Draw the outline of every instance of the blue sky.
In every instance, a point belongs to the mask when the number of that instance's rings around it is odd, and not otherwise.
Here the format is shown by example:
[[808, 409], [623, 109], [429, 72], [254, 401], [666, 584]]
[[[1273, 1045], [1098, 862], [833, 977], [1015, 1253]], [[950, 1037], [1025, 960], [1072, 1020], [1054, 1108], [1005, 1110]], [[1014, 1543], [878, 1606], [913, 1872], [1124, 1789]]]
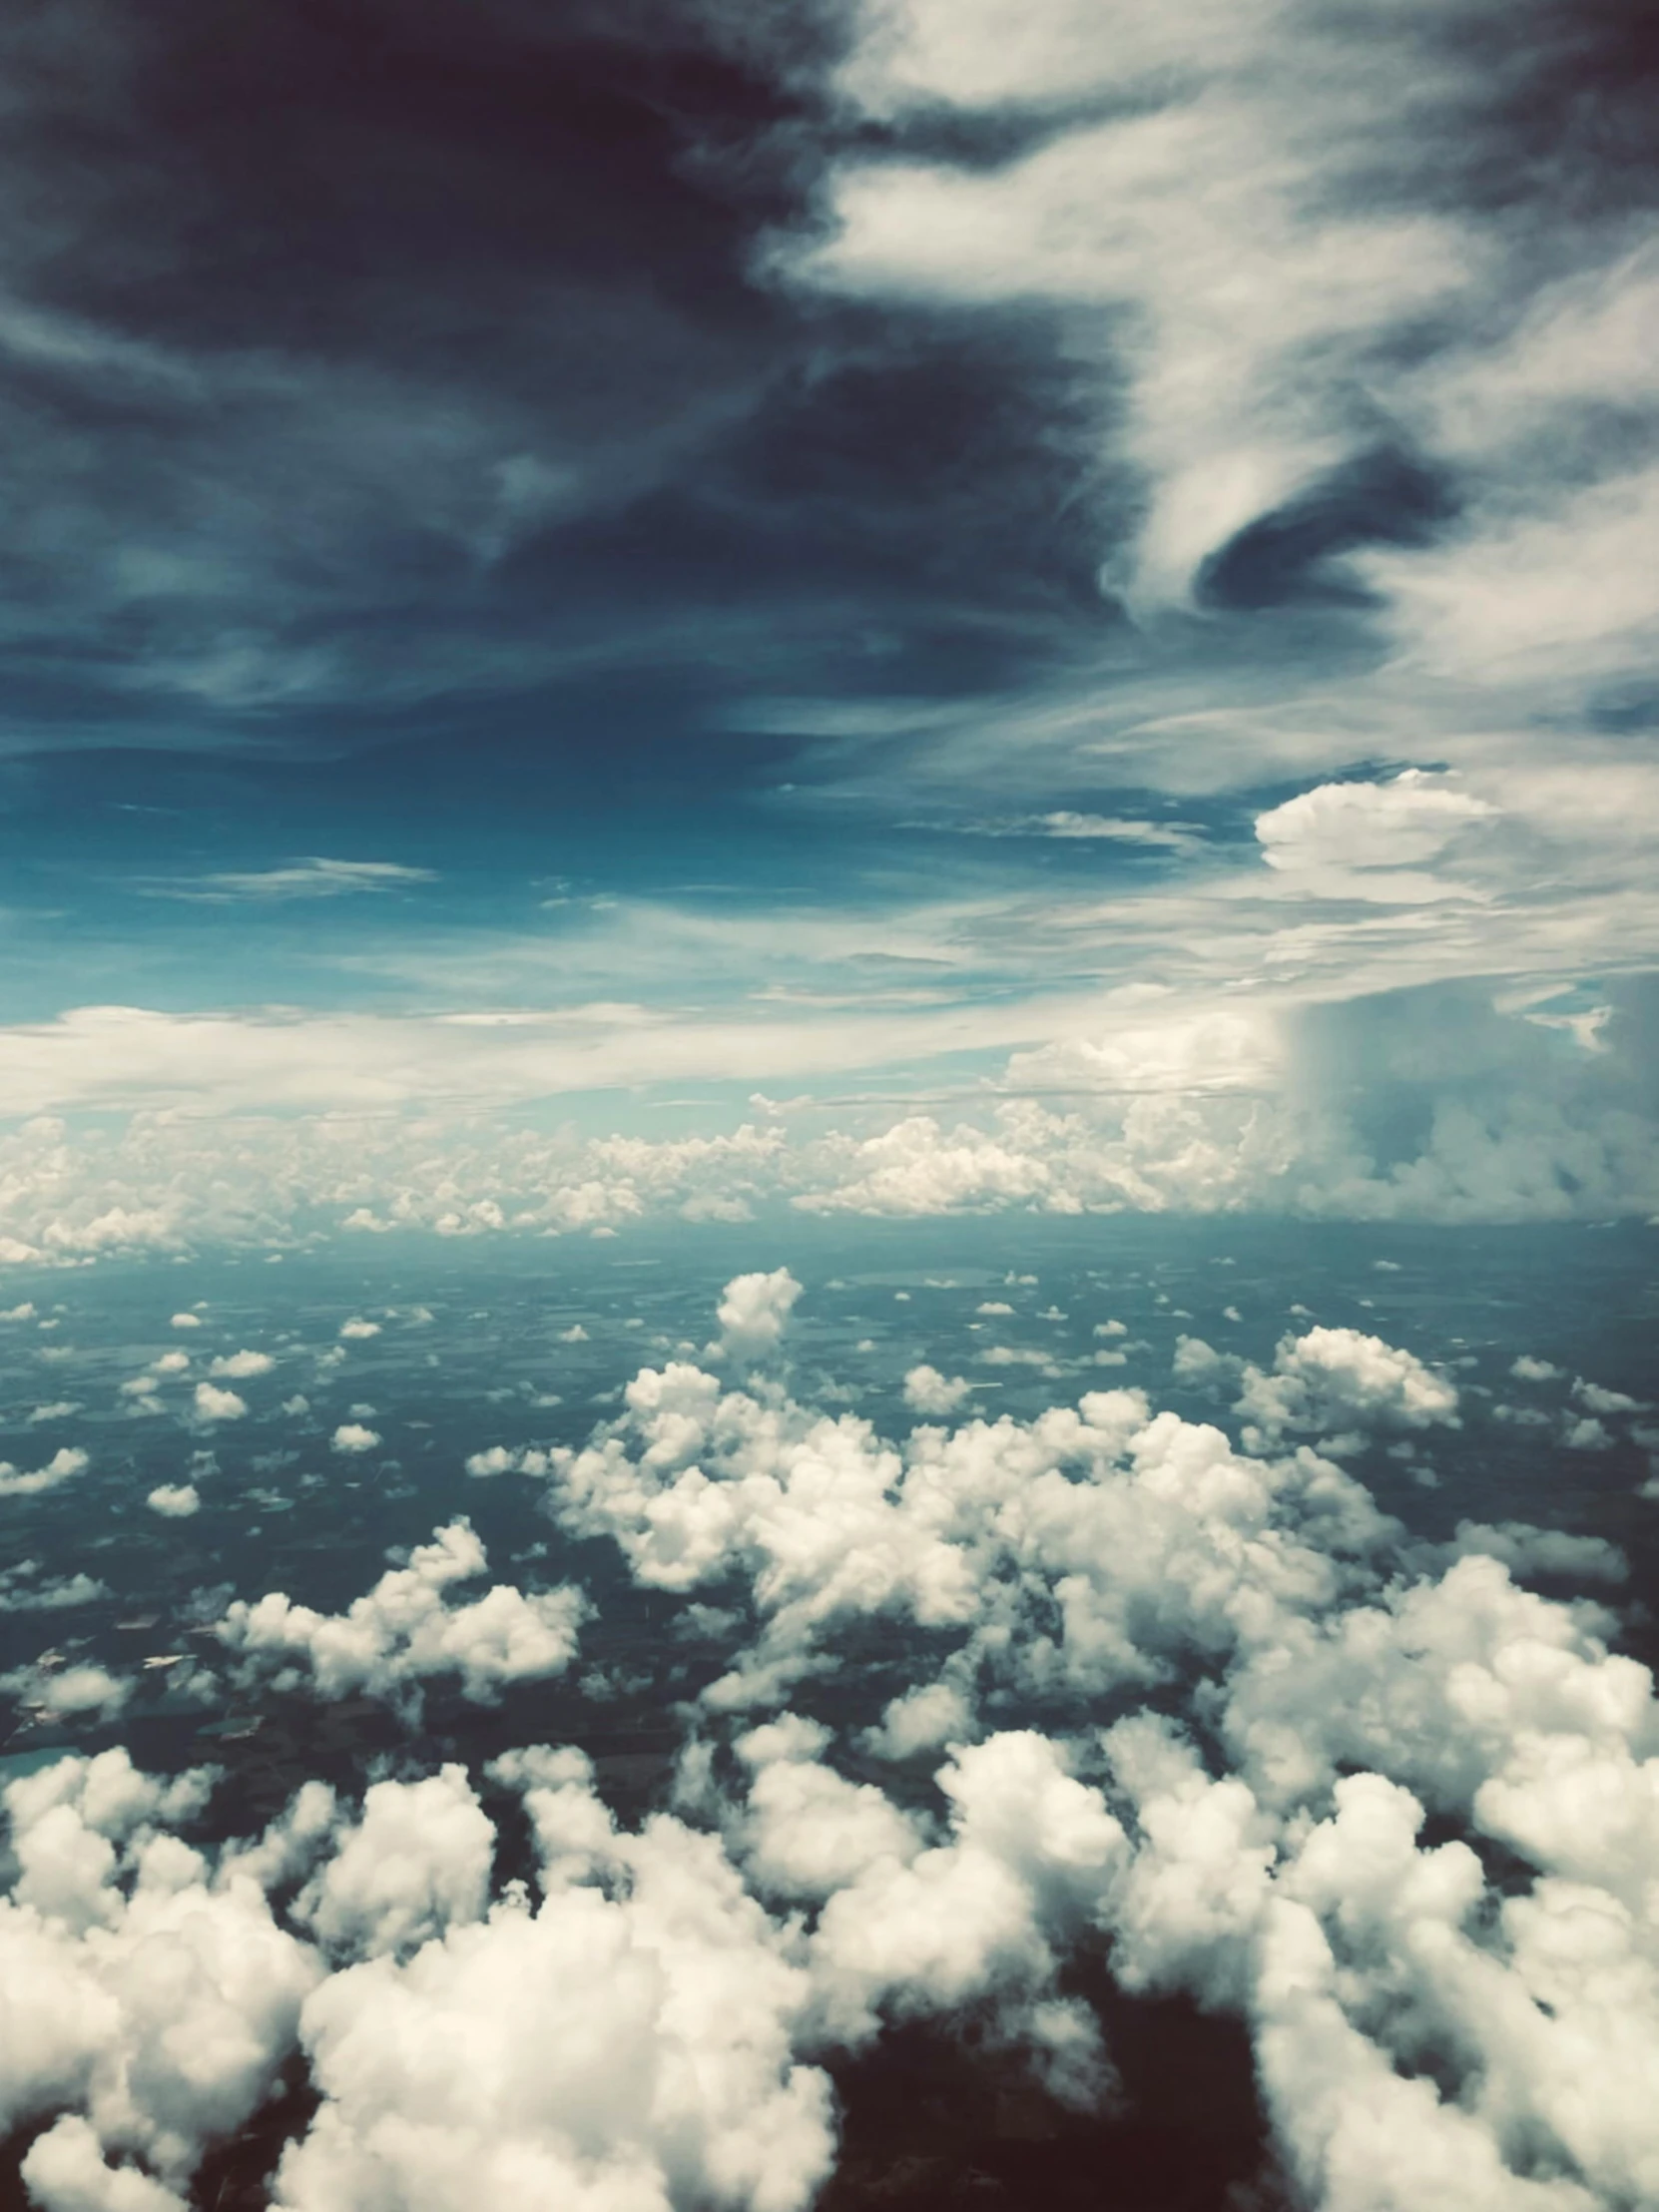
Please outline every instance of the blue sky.
[[[227, 41], [209, 11], [88, 2], [10, 27], [1, 348], [0, 791], [7, 936], [0, 1085], [18, 1249], [75, 1251], [224, 1230], [208, 1162], [262, 1156], [291, 1197], [324, 1204], [341, 1115], [386, 1173], [365, 1204], [504, 1206], [556, 1222], [611, 1171], [579, 1148], [771, 1133], [768, 1172], [694, 1189], [679, 1155], [628, 1171], [641, 1204], [1268, 1208], [1466, 1219], [1652, 1212], [1659, 1203], [1652, 1044], [1656, 465], [1650, 56], [1624, 10], [1197, 7], [1169, 19], [1072, 0], [730, 9], [708, 0], [601, 9], [248, 8]], [[525, 1129], [569, 1138], [523, 1188]]]

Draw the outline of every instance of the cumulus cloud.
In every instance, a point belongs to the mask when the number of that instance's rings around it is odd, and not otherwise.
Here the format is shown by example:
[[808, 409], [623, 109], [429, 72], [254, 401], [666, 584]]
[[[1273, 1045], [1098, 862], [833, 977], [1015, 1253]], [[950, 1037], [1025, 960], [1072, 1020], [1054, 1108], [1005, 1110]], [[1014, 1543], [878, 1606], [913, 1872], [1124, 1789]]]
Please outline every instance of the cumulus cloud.
[[210, 1374], [215, 1377], [232, 1380], [250, 1379], [270, 1373], [276, 1364], [272, 1355], [245, 1349], [234, 1354], [215, 1358], [210, 1367]]
[[887, 1702], [879, 1726], [865, 1732], [865, 1747], [882, 1760], [906, 1760], [938, 1749], [975, 1732], [971, 1701], [961, 1686], [947, 1679], [921, 1686]]
[[[1285, 2156], [1316, 2201], [1403, 2206], [1438, 2188], [1460, 2202], [1578, 2212], [1626, 2201], [1657, 2154], [1618, 2014], [1597, 2010], [1602, 1958], [1623, 1954], [1646, 1845], [1655, 1706], [1647, 1670], [1606, 1650], [1597, 1608], [1526, 1592], [1515, 1573], [1607, 1580], [1621, 1564], [1605, 1543], [1518, 1525], [1461, 1527], [1444, 1570], [1399, 1573], [1398, 1533], [1339, 1468], [1304, 1445], [1279, 1458], [1284, 1433], [1339, 1418], [1409, 1430], [1457, 1419], [1456, 1392], [1413, 1356], [1352, 1331], [1313, 1330], [1284, 1344], [1272, 1373], [1246, 1369], [1244, 1456], [1217, 1431], [1153, 1414], [1138, 1392], [1086, 1396], [1076, 1415], [917, 1433], [901, 1454], [849, 1423], [752, 1414], [694, 1371], [638, 1378], [625, 1421], [585, 1467], [568, 1462], [586, 1527], [609, 1520], [641, 1580], [675, 1588], [739, 1562], [775, 1630], [739, 1674], [746, 1695], [780, 1695], [782, 1641], [809, 1641], [828, 1617], [887, 1607], [967, 1633], [965, 1681], [994, 1662], [1038, 1699], [1062, 1686], [1184, 1681], [1233, 1765], [1218, 1776], [1168, 1717], [1120, 1721], [1105, 1740], [1127, 1830], [1043, 1738], [992, 1737], [940, 1776], [963, 1827], [940, 1844], [825, 1764], [826, 1731], [788, 1715], [739, 1739], [755, 1780], [734, 1834], [764, 1888], [825, 1900], [813, 1949], [830, 2015], [847, 2038], [917, 2005], [1044, 2001], [1055, 1932], [1079, 1913], [1113, 1930], [1117, 1970], [1131, 1988], [1180, 1987], [1245, 2014]], [[973, 1725], [958, 1681], [891, 1703], [868, 1748], [890, 1758]], [[1517, 1851], [1535, 1872], [1532, 1887], [1499, 1899], [1467, 1844], [1416, 1842], [1430, 1807]], [[837, 1536], [807, 1563], [794, 1510], [837, 1498]], [[1051, 1592], [1060, 1627], [1024, 1617], [1013, 1590], [1035, 1578]], [[625, 1502], [617, 1441], [636, 1424], [642, 1448]], [[945, 1559], [970, 1548], [974, 1570], [952, 1590]], [[693, 1524], [712, 1548], [673, 1544]]]
[[958, 1409], [971, 1392], [971, 1384], [960, 1377], [948, 1378], [929, 1365], [921, 1364], [907, 1372], [903, 1385], [904, 1401], [911, 1409], [924, 1415], [946, 1416]]
[[90, 1463], [89, 1454], [82, 1448], [65, 1446], [58, 1449], [40, 1468], [21, 1472], [10, 1462], [0, 1461], [0, 1497], [37, 1495], [54, 1489], [84, 1472]]
[[[686, 1365], [642, 1369], [586, 1448], [552, 1454], [551, 1499], [570, 1528], [611, 1539], [645, 1588], [743, 1590], [760, 1631], [706, 1696], [681, 1765], [680, 1812], [620, 1828], [581, 1752], [535, 1745], [496, 1758], [487, 1779], [523, 1801], [536, 1885], [495, 1886], [496, 1832], [461, 1767], [373, 1782], [356, 1808], [309, 1783], [265, 1836], [208, 1857], [167, 1832], [201, 1802], [202, 1778], [151, 1784], [117, 1755], [64, 1763], [8, 1790], [18, 1870], [0, 1934], [21, 1948], [0, 2000], [33, 2008], [0, 2087], [49, 2126], [32, 2153], [43, 2205], [184, 2193], [204, 2143], [239, 2124], [297, 2048], [321, 2103], [282, 2155], [274, 2193], [296, 2212], [410, 2196], [438, 2208], [543, 2187], [579, 2207], [722, 2200], [754, 2212], [802, 2212], [830, 2171], [835, 2131], [822, 2055], [866, 2046], [898, 2020], [964, 2021], [1080, 2111], [1110, 2094], [1114, 2073], [1093, 2012], [1065, 1989], [1066, 1962], [1101, 1938], [1127, 1991], [1179, 1990], [1245, 2021], [1280, 2157], [1309, 2202], [1385, 2212], [1439, 2200], [1504, 2212], [1616, 2212], [1659, 2186], [1649, 2080], [1659, 2047], [1652, 1877], [1659, 1714], [1648, 1669], [1609, 1648], [1610, 1616], [1586, 1598], [1542, 1596], [1527, 1580], [1613, 1585], [1624, 1563], [1604, 1541], [1517, 1522], [1461, 1523], [1449, 1546], [1415, 1544], [1309, 1436], [1333, 1422], [1411, 1434], [1458, 1418], [1456, 1391], [1414, 1355], [1354, 1331], [1313, 1328], [1282, 1342], [1271, 1370], [1227, 1361], [1238, 1433], [1156, 1410], [1141, 1390], [1095, 1391], [1026, 1419], [924, 1421], [907, 1437]], [[245, 1674], [400, 1698], [445, 1671], [472, 1697], [568, 1666], [584, 1602], [576, 1592], [452, 1594], [487, 1564], [477, 1538], [456, 1522], [337, 1617], [274, 1596], [230, 1607], [218, 1634]], [[213, 2061], [186, 2093], [133, 2057], [157, 2031], [137, 1992], [171, 1984], [154, 1941], [189, 1926], [191, 1999], [219, 2006]], [[926, 1760], [931, 1793], [850, 1775], [830, 1728], [790, 1708], [791, 1687], [827, 1664], [878, 1770]], [[837, 1631], [879, 1615], [917, 1639], [914, 1687], [862, 1674]], [[724, 1638], [746, 1616], [726, 1612], [698, 1625]]]
[[133, 1682], [91, 1661], [62, 1664], [55, 1657], [0, 1675], [0, 1687], [28, 1711], [47, 1719], [71, 1719], [90, 1716], [109, 1721], [122, 1711], [132, 1695]]
[[1456, 1387], [1412, 1355], [1349, 1328], [1316, 1328], [1299, 1337], [1288, 1336], [1280, 1342], [1271, 1374], [1249, 1364], [1242, 1371], [1242, 1391], [1236, 1408], [1261, 1435], [1272, 1439], [1287, 1431], [1359, 1425], [1413, 1429], [1458, 1424]]
[[561, 1674], [575, 1657], [579, 1627], [589, 1608], [583, 1594], [569, 1586], [534, 1595], [500, 1582], [475, 1599], [452, 1602], [451, 1591], [485, 1573], [485, 1549], [466, 1520], [458, 1517], [413, 1551], [406, 1566], [392, 1568], [341, 1615], [324, 1615], [277, 1592], [234, 1602], [216, 1628], [221, 1641], [242, 1660], [251, 1678], [274, 1677], [279, 1682], [309, 1681], [318, 1696], [333, 1699], [361, 1691], [407, 1705], [418, 1702], [418, 1685], [432, 1675], [457, 1674], [463, 1694], [475, 1703], [492, 1703], [503, 1684]]
[[470, 1877], [482, 1840], [457, 1781], [446, 1785], [450, 1841], [422, 1834], [419, 1857], [446, 1870], [445, 1932], [406, 1961], [374, 1955], [330, 1977], [306, 2003], [299, 2030], [324, 2103], [306, 2135], [283, 2155], [276, 2200], [299, 2211], [336, 2202], [400, 2201], [416, 2193], [435, 2210], [528, 2193], [590, 2212], [679, 2201], [720, 2201], [762, 2212], [799, 2212], [828, 2173], [832, 2146], [829, 2081], [791, 2048], [809, 1985], [782, 1933], [747, 1893], [716, 1840], [659, 1818], [634, 1837], [620, 1832], [592, 1793], [591, 1770], [579, 1753], [532, 1749], [507, 1755], [494, 1768], [500, 1782], [521, 1792], [538, 1844], [540, 1903], [507, 1898], [481, 1919]]
[[1630, 1395], [1586, 1381], [1580, 1377], [1574, 1382], [1573, 1394], [1592, 1414], [1610, 1414], [1646, 1410], [1646, 1402]]
[[0, 2126], [59, 2114], [26, 2155], [23, 2176], [44, 2212], [96, 2206], [116, 2212], [165, 2212], [184, 2203], [186, 2184], [208, 2142], [233, 2132], [263, 2102], [291, 2046], [300, 2004], [318, 1971], [308, 1947], [276, 1925], [262, 1890], [233, 1871], [217, 1881], [205, 1858], [170, 1831], [202, 1808], [207, 1774], [193, 1771], [165, 1784], [137, 1774], [121, 1749], [89, 1759], [68, 1757], [4, 1791], [15, 1877], [0, 1910], [1, 2003], [7, 2018]]
[[[1467, 1221], [1598, 1219], [1659, 1211], [1659, 1144], [1634, 1054], [1644, 1003], [1614, 984], [1585, 1013], [1555, 971], [1562, 943], [1585, 941], [1558, 913], [1524, 953], [1507, 893], [1495, 901], [1507, 933], [1488, 964], [1543, 963], [1541, 979], [1494, 995], [1424, 978], [1421, 956], [1456, 939], [1452, 963], [1488, 955], [1470, 940], [1472, 903], [1452, 933], [1422, 930], [1417, 913], [1288, 917], [1286, 897], [1316, 894], [1303, 872], [1259, 868], [1210, 915], [1188, 909], [1178, 928], [1202, 935], [1222, 977], [1257, 959], [1291, 991], [1255, 992], [1253, 1008], [1172, 994], [1157, 1021], [1145, 986], [1070, 1007], [1063, 1036], [1032, 1047], [1051, 1017], [1033, 1013], [993, 1092], [951, 1115], [865, 1109], [691, 1140], [549, 1135], [482, 1121], [240, 1112], [182, 1123], [150, 1116], [75, 1131], [39, 1120], [0, 1138], [9, 1219], [42, 1266], [77, 1260], [85, 1227], [120, 1210], [132, 1234], [98, 1250], [172, 1250], [192, 1241], [281, 1249], [320, 1228], [352, 1236], [368, 1223], [466, 1240], [620, 1225], [679, 1215], [695, 1201], [730, 1200], [753, 1210], [781, 1196], [814, 1214], [916, 1217], [963, 1212], [1276, 1212], [1338, 1219]], [[1091, 941], [1104, 925], [1140, 944], [1149, 919], [1123, 908], [1075, 917]], [[1624, 792], [1608, 820], [1646, 819], [1652, 795]], [[1571, 793], [1536, 796], [1545, 822], [1571, 804]], [[1319, 1007], [1296, 1006], [1297, 977], [1328, 996]], [[1398, 985], [1398, 992], [1343, 1004], [1351, 992]], [[161, 1191], [166, 1220], [143, 1226]]]
[[34, 1561], [27, 1561], [8, 1569], [0, 1570], [0, 1612], [28, 1612], [65, 1610], [107, 1599], [112, 1593], [103, 1581], [84, 1572], [37, 1581], [33, 1579], [38, 1570]]
[[753, 1363], [765, 1359], [778, 1348], [803, 1287], [785, 1268], [768, 1273], [754, 1273], [737, 1277], [727, 1285], [716, 1313], [722, 1331], [715, 1349], [719, 1356], [742, 1363]]
[[235, 1391], [205, 1382], [197, 1383], [194, 1394], [194, 1405], [197, 1417], [209, 1423], [244, 1418], [249, 1410], [247, 1401]]
[[1491, 821], [1497, 809], [1443, 777], [1409, 769], [1386, 783], [1324, 784], [1256, 817], [1255, 832], [1268, 866], [1299, 878], [1327, 895], [1409, 902], [1456, 894], [1455, 882], [1423, 874], [1469, 827]]
[[467, 1455], [464, 1464], [466, 1473], [473, 1478], [487, 1478], [503, 1473], [511, 1472], [540, 1477], [548, 1473], [551, 1463], [547, 1450], [532, 1446], [513, 1448], [495, 1444]]
[[377, 1447], [382, 1441], [380, 1433], [358, 1421], [349, 1421], [336, 1425], [330, 1439], [330, 1447], [335, 1453], [345, 1456], [359, 1456]]
[[1464, 1520], [1457, 1524], [1452, 1547], [1455, 1555], [1476, 1555], [1498, 1559], [1522, 1577], [1556, 1574], [1581, 1582], [1622, 1582], [1629, 1574], [1629, 1563], [1623, 1552], [1605, 1538], [1546, 1529], [1515, 1521], [1495, 1525]]
[[407, 1954], [450, 1929], [480, 1922], [486, 1910], [496, 1837], [461, 1767], [448, 1764], [434, 1774], [412, 1783], [379, 1782], [365, 1792], [360, 1819], [336, 1832], [331, 1853], [300, 1892], [295, 1914], [329, 1952], [372, 1957]]
[[[1093, 1691], [1158, 1674], [1161, 1637], [1226, 1635], [1246, 1542], [1266, 1547], [1286, 1588], [1328, 1598], [1335, 1584], [1329, 1548], [1366, 1550], [1388, 1526], [1333, 1463], [1304, 1447], [1270, 1473], [1234, 1452], [1223, 1432], [1152, 1415], [1141, 1391], [1098, 1391], [1033, 1423], [972, 1421], [952, 1432], [919, 1427], [901, 1450], [877, 1437], [866, 1422], [727, 1389], [694, 1366], [643, 1370], [625, 1391], [623, 1413], [582, 1450], [554, 1452], [557, 1510], [576, 1533], [613, 1536], [642, 1584], [683, 1593], [744, 1571], [764, 1620], [761, 1638], [705, 1696], [717, 1707], [775, 1702], [821, 1662], [821, 1641], [838, 1622], [873, 1613], [907, 1617], [923, 1628], [993, 1633], [1032, 1576], [1054, 1583], [1061, 1628], [1042, 1639], [1042, 1667]], [[1336, 1408], [1347, 1418], [1413, 1424], [1452, 1417], [1456, 1395], [1410, 1356], [1349, 1332], [1313, 1332], [1282, 1347], [1280, 1371], [1256, 1378], [1246, 1437], [1322, 1424]], [[1202, 1542], [1194, 1536], [1192, 1499], [1215, 1499]]]
[[193, 1483], [158, 1485], [147, 1494], [146, 1503], [153, 1512], [168, 1518], [185, 1518], [193, 1516], [200, 1510], [201, 1496]]

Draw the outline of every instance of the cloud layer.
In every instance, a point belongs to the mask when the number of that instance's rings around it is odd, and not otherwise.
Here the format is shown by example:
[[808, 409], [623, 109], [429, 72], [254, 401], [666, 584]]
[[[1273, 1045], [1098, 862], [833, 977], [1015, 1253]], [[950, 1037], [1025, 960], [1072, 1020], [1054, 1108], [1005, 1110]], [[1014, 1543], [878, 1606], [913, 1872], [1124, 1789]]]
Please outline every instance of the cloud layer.
[[[22, 2173], [41, 2212], [181, 2207], [198, 2166], [302, 2060], [320, 2103], [276, 2165], [273, 2201], [305, 2212], [345, 2201], [459, 2207], [478, 2192], [549, 2192], [598, 2212], [704, 2204], [805, 2212], [836, 2155], [829, 2066], [909, 2019], [964, 2025], [1074, 2112], [1098, 2111], [1118, 2090], [1097, 2014], [1065, 1985], [1069, 1961], [1104, 1954], [1126, 1993], [1181, 1991], [1246, 2023], [1279, 2158], [1297, 2190], [1333, 2212], [1415, 2212], [1425, 2203], [1614, 2212], [1659, 2187], [1651, 2076], [1659, 2052], [1651, 1869], [1659, 1714], [1648, 1669], [1613, 1649], [1602, 1604], [1529, 1589], [1531, 1576], [1603, 1579], [1605, 1547], [1517, 1524], [1414, 1542], [1313, 1436], [1336, 1422], [1355, 1439], [1455, 1426], [1460, 1393], [1445, 1372], [1361, 1331], [1317, 1327], [1283, 1341], [1269, 1370], [1210, 1353], [1187, 1364], [1237, 1393], [1231, 1430], [1154, 1409], [1143, 1390], [1109, 1388], [1022, 1419], [925, 1420], [904, 1437], [792, 1395], [782, 1377], [795, 1281], [782, 1270], [729, 1285], [721, 1320], [749, 1331], [734, 1382], [687, 1364], [642, 1369], [586, 1447], [537, 1460], [556, 1517], [611, 1542], [644, 1588], [736, 1596], [753, 1629], [684, 1716], [673, 1809], [619, 1822], [583, 1752], [539, 1743], [370, 1784], [357, 1801], [308, 1781], [263, 1834], [211, 1847], [189, 1842], [214, 1776], [143, 1777], [121, 1751], [63, 1758], [4, 1790], [12, 1861], [0, 1918], [0, 2115], [37, 2126]], [[444, 1670], [474, 1699], [568, 1665], [584, 1603], [576, 1591], [450, 1599], [485, 1561], [459, 1522], [335, 1618], [270, 1596], [231, 1607], [219, 1634], [254, 1675], [278, 1663], [326, 1697], [364, 1688], [390, 1698]], [[908, 1637], [910, 1686], [897, 1696], [856, 1630], [880, 1618]], [[504, 1838], [528, 1833], [534, 1884], [495, 1873]], [[833, 1681], [839, 1727], [800, 1709], [817, 1681]]]

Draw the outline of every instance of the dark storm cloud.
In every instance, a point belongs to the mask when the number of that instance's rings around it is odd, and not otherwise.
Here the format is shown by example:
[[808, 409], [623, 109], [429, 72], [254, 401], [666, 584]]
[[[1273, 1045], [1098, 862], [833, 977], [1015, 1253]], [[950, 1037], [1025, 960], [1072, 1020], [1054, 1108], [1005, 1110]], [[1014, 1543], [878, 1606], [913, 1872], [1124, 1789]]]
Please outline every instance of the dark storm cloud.
[[[512, 726], [623, 685], [640, 722], [708, 742], [755, 693], [945, 695], [1015, 689], [1087, 665], [1124, 622], [1100, 575], [1120, 577], [1148, 501], [1145, 457], [1124, 434], [1120, 334], [1098, 304], [791, 287], [778, 243], [830, 236], [836, 177], [918, 164], [990, 180], [1094, 125], [1185, 100], [1183, 68], [1123, 83], [856, 110], [836, 75], [855, 39], [851, 9], [667, 0], [614, 8], [362, 0], [144, 10], [132, 0], [84, 0], [17, 18], [6, 28], [0, 301], [0, 646], [10, 745], [288, 746], [304, 754]], [[1413, 40], [1445, 72], [1426, 122], [1307, 179], [1306, 206], [1447, 210], [1526, 245], [1515, 279], [1557, 272], [1575, 237], [1624, 217], [1650, 187], [1638, 122], [1652, 58], [1627, 14], [1545, 8], [1378, 24], [1378, 54]], [[1374, 598], [1343, 564], [1368, 550], [1429, 547], [1462, 513], [1462, 467], [1392, 422], [1376, 390], [1356, 398], [1351, 456], [1224, 531], [1196, 573], [1199, 604], [1239, 626], [1313, 614], [1328, 631], [1289, 639], [1299, 659], [1350, 637]], [[1468, 332], [1430, 314], [1382, 315], [1370, 341], [1378, 357], [1425, 359]]]
[[1007, 651], [1008, 607], [1063, 624], [1091, 601], [1090, 553], [1068, 511], [1090, 430], [1040, 331], [962, 329], [934, 316], [799, 309], [751, 275], [761, 233], [806, 219], [824, 132], [802, 79], [831, 45], [809, 11], [735, 35], [690, 7], [615, 12], [373, 5], [142, 11], [112, 3], [12, 28], [0, 385], [6, 524], [0, 536], [11, 738], [201, 744], [279, 736], [325, 749], [436, 698], [503, 697], [656, 663], [676, 680], [797, 655], [874, 657], [884, 679], [983, 672]]

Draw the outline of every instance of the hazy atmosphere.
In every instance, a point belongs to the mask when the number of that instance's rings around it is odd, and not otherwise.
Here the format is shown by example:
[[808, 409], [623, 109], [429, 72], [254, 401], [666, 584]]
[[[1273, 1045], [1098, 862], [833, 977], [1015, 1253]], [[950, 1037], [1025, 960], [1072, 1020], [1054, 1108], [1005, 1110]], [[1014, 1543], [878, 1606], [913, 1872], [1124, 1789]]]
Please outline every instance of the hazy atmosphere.
[[1636, 2212], [1659, 2203], [1659, 39], [1631, 7], [1211, 0], [42, 0], [0, 26], [0, 2203], [65, 2212]]

